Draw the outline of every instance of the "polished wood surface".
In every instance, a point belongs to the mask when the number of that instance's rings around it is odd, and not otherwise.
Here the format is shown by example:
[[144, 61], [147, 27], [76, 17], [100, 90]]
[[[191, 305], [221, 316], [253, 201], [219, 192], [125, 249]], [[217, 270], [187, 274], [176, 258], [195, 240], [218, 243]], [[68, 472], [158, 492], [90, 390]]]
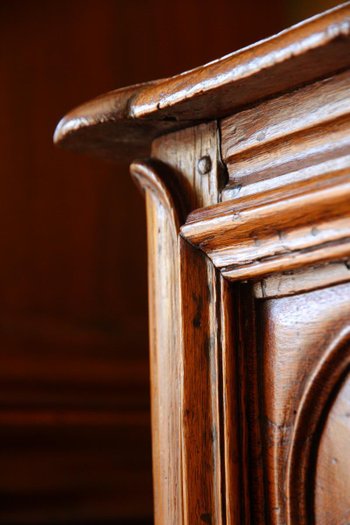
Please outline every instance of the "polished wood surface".
[[[0, 522], [5, 524], [44, 523], [48, 525], [109, 522], [147, 524], [152, 522], [152, 473], [150, 435], [147, 309], [146, 231], [143, 199], [128, 175], [128, 163], [109, 164], [60, 151], [51, 144], [55, 123], [71, 107], [114, 88], [176, 73], [196, 66], [276, 32], [289, 23], [301, 19], [300, 10], [288, 13], [278, 0], [255, 1], [256, 18], [251, 18], [251, 5], [225, 0], [217, 0], [214, 10], [211, 1], [186, 0], [186, 22], [183, 3], [154, 0], [63, 0], [54, 3], [42, 0], [2, 0], [0, 4], [0, 101], [1, 201], [0, 398], [1, 461]], [[264, 24], [259, 23], [262, 16], [268, 16]]]
[[149, 260], [150, 347], [151, 372], [155, 523], [230, 525], [316, 525], [347, 524], [350, 486], [346, 443], [350, 438], [348, 415], [350, 256], [349, 143], [349, 2], [342, 6], [268, 40], [200, 68], [167, 80], [131, 88], [132, 97], [125, 107], [125, 91], [108, 94], [72, 112], [60, 123], [55, 137], [62, 145], [115, 158], [125, 153], [125, 140], [131, 145], [126, 156], [151, 149], [149, 158], [132, 162], [130, 171], [146, 195]]
[[349, 372], [339, 382], [331, 400], [332, 405], [326, 417], [325, 426], [322, 433], [316, 467], [316, 480], [315, 503], [316, 519], [317, 523], [334, 525], [348, 521], [349, 517], [349, 505], [348, 474], [350, 470], [349, 455], [340, 453], [348, 448], [350, 411], [349, 402], [350, 398], [349, 385]]
[[152, 141], [157, 135], [203, 121], [225, 116], [256, 101], [324, 77], [350, 66], [349, 48], [350, 30], [348, 19], [350, 11], [348, 3], [340, 7], [270, 38], [194, 70], [172, 78], [126, 88], [109, 93], [76, 109], [65, 117], [56, 128], [55, 141], [67, 147], [114, 158], [122, 157], [129, 158], [149, 152]]

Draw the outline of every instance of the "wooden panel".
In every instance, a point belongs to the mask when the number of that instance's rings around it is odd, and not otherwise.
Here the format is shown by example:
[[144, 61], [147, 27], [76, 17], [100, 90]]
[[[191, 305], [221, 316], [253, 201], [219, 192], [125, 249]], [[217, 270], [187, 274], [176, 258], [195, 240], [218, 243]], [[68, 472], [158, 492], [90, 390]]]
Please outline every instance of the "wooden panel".
[[320, 442], [318, 453], [316, 469], [316, 486], [314, 506], [317, 525], [345, 525], [349, 523], [350, 515], [350, 493], [349, 489], [350, 455], [348, 450], [350, 439], [350, 376], [348, 372], [345, 378], [338, 387], [337, 391], [332, 394], [335, 398], [327, 415]]
[[149, 410], [149, 391], [147, 352], [147, 326], [142, 326], [142, 318], [124, 318], [119, 320], [121, 325], [109, 330], [104, 330], [84, 325], [77, 326], [68, 322], [43, 316], [16, 315], [3, 315], [1, 317], [0, 388], [0, 409], [9, 409], [47, 410], [59, 408], [61, 410], [115, 410], [115, 416], [121, 411], [129, 411], [130, 418], [134, 412]]
[[[313, 506], [312, 497], [315, 491], [314, 478], [314, 456], [317, 450], [320, 426], [324, 411], [329, 412], [329, 399], [350, 362], [350, 355], [348, 349], [350, 284], [342, 284], [331, 288], [285, 298], [265, 300], [258, 303], [259, 348], [258, 352], [261, 372], [258, 381], [261, 399], [261, 414], [266, 487], [268, 498], [268, 521], [274, 525], [281, 525], [287, 522], [294, 525], [313, 522]], [[346, 486], [339, 496], [339, 504], [333, 501], [333, 512], [340, 517], [347, 500], [349, 475], [342, 478]], [[326, 427], [321, 448], [317, 478], [321, 484], [321, 473], [325, 466], [324, 448], [330, 429]], [[326, 475], [322, 480], [323, 486], [332, 485], [332, 478]], [[320, 497], [320, 486], [316, 491], [316, 499]], [[348, 454], [344, 449], [337, 454]], [[319, 517], [326, 507], [321, 507]], [[332, 410], [329, 417], [334, 417]], [[336, 427], [332, 425], [333, 432]]]

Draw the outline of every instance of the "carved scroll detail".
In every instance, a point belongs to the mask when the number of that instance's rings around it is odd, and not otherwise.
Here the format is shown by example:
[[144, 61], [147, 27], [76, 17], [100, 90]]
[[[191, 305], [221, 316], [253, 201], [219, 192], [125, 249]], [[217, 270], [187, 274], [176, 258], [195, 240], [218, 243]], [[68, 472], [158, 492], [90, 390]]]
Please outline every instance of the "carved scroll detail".
[[181, 225], [185, 221], [186, 213], [186, 200], [185, 195], [181, 195], [180, 186], [173, 171], [164, 163], [156, 159], [146, 159], [148, 160], [137, 161], [133, 162], [130, 167], [130, 172], [132, 177], [142, 190], [148, 190], [156, 200], [157, 203], [161, 203], [165, 209], [169, 212], [177, 232], [179, 231]]

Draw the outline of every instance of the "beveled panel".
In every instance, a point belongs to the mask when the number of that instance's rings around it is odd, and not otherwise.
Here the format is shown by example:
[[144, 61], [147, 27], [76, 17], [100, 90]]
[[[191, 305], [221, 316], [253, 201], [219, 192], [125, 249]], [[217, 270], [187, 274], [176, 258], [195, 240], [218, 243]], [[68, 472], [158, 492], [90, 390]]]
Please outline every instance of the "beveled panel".
[[315, 510], [316, 525], [348, 525], [350, 521], [350, 456], [349, 452], [350, 438], [350, 373], [348, 372], [337, 393], [326, 420], [321, 439], [318, 454], [316, 470], [316, 481], [314, 506]]

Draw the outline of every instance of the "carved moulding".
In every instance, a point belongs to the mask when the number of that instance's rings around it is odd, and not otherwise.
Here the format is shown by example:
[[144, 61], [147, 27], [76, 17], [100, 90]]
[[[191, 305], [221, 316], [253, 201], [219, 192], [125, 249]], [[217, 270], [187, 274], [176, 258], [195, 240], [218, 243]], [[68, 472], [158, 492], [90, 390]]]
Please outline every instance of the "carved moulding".
[[340, 387], [346, 374], [350, 368], [350, 354], [349, 350], [350, 336], [350, 329], [346, 328], [340, 332], [330, 345], [325, 349], [324, 353], [320, 358], [309, 378], [298, 407], [293, 429], [287, 465], [285, 488], [288, 525], [302, 525], [315, 522], [314, 498], [316, 479], [316, 462], [322, 427], [331, 409], [331, 399]]
[[[264, 493], [258, 494], [256, 508], [251, 508], [252, 496], [262, 490], [262, 483], [256, 483], [243, 464], [251, 453], [246, 447], [253, 446], [258, 457], [259, 438], [249, 423], [259, 418], [258, 407], [247, 406], [259, 395], [256, 389], [257, 378], [248, 378], [247, 368], [256, 370], [253, 357], [255, 343], [248, 344], [242, 340], [247, 336], [236, 326], [245, 324], [244, 316], [253, 316], [253, 298], [243, 300], [245, 307], [240, 306], [239, 291], [232, 288], [228, 281], [259, 281], [297, 270], [302, 276], [302, 290], [326, 286], [325, 279], [305, 285], [305, 275], [314, 264], [320, 266], [349, 259], [350, 249], [349, 171], [345, 168], [305, 182], [233, 202], [212, 205], [187, 214], [196, 203], [196, 192], [202, 192], [203, 180], [193, 179], [191, 203], [184, 205], [189, 183], [185, 173], [188, 166], [177, 166], [171, 154], [162, 161], [153, 159], [132, 164], [131, 172], [146, 192], [149, 257], [152, 404], [156, 523], [225, 523], [235, 525], [253, 518], [256, 523], [264, 523]], [[311, 478], [305, 474], [311, 465], [310, 450], [303, 449], [304, 477], [295, 469], [301, 466], [295, 458], [305, 444], [298, 423], [291, 443], [287, 478], [281, 478], [276, 464], [275, 487], [285, 485], [286, 502], [285, 513], [290, 525], [307, 523], [310, 515], [306, 493]], [[299, 421], [307, 417], [307, 402], [302, 401], [302, 406], [297, 408]], [[186, 132], [180, 132], [182, 137], [167, 137], [166, 149], [171, 149], [168, 141], [180, 144]], [[200, 153], [193, 157], [189, 154], [190, 177]], [[314, 413], [313, 418], [317, 427], [320, 414]], [[292, 293], [298, 293], [298, 285], [294, 283]], [[257, 330], [252, 319], [250, 332]], [[159, 144], [157, 154], [163, 155]], [[299, 497], [297, 509], [294, 498]], [[237, 347], [246, 346], [246, 351]]]
[[181, 235], [193, 245], [203, 250], [221, 272], [224, 277], [232, 281], [261, 278], [274, 273], [289, 271], [335, 260], [347, 260], [350, 255], [350, 195], [350, 167], [337, 172], [279, 189], [265, 192], [253, 197], [238, 199], [195, 211], [189, 215], [185, 224], [181, 229]]
[[[242, 283], [249, 281], [253, 286], [245, 291], [248, 295], [254, 291], [257, 298], [278, 297], [295, 294], [350, 280], [349, 264], [350, 252], [350, 166], [346, 163], [339, 170], [335, 162], [335, 169], [301, 182], [267, 190], [257, 194], [239, 198], [192, 212], [181, 229], [181, 236], [208, 256], [224, 278], [240, 287]], [[328, 399], [339, 384], [350, 363], [349, 353], [343, 352], [348, 340], [348, 333], [341, 332], [336, 341], [321, 353], [315, 369], [311, 368], [300, 404], [295, 404], [296, 420], [287, 428], [276, 426], [270, 437], [269, 451], [261, 466], [260, 437], [256, 436], [255, 443], [244, 445], [244, 439], [251, 440], [250, 436], [243, 438], [241, 454], [245, 446], [251, 447], [247, 454], [256, 458], [254, 470], [258, 476], [259, 469], [268, 473], [260, 476], [260, 484], [264, 484], [272, 499], [269, 503], [263, 494], [258, 495], [259, 483], [254, 488], [254, 479], [246, 484], [246, 491], [250, 492], [250, 501], [261, 501], [260, 508], [251, 509], [256, 523], [262, 523], [270, 516], [269, 521], [275, 525], [314, 523], [313, 500], [315, 477], [315, 456], [318, 446], [317, 433], [329, 407]], [[238, 379], [238, 388], [249, 400], [245, 408], [247, 421], [241, 420], [241, 433], [251, 433], [253, 427], [248, 421], [253, 421], [259, 426], [264, 415], [260, 407], [252, 408], [248, 406], [254, 397], [259, 397], [259, 367], [252, 356], [258, 351], [255, 340], [247, 345], [243, 339], [251, 337], [247, 330], [239, 342], [242, 367], [250, 369], [253, 379], [244, 382], [244, 372]], [[277, 360], [272, 366], [272, 374], [268, 379], [274, 392], [283, 391], [283, 380], [274, 375], [274, 366], [279, 367]], [[251, 331], [257, 332], [253, 300], [245, 313], [251, 320]], [[279, 359], [283, 363], [283, 348], [267, 359]], [[305, 358], [306, 346], [298, 358]], [[262, 432], [269, 432], [262, 423]], [[246, 323], [241, 318], [239, 324]]]

